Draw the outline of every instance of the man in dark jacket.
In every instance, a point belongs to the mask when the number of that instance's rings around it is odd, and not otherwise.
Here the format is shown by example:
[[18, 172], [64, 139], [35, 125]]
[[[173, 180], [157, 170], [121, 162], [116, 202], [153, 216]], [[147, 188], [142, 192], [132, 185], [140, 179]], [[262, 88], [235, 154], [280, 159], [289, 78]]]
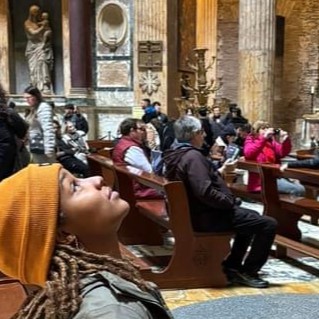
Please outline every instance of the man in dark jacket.
[[[219, 172], [215, 170], [210, 161], [200, 152], [204, 139], [204, 133], [202, 129], [200, 120], [191, 116], [184, 116], [176, 121], [174, 125], [177, 142], [172, 148], [164, 153], [164, 161], [166, 168], [166, 177], [171, 180], [180, 180], [184, 182], [187, 191], [193, 228], [199, 232], [213, 232], [234, 231], [236, 235], [230, 253], [223, 262], [223, 270], [231, 283], [236, 283], [256, 288], [265, 288], [270, 284], [259, 277], [258, 272], [267, 260], [275, 235], [277, 223], [273, 218], [266, 216], [261, 216], [255, 211], [239, 207], [235, 197], [230, 191], [221, 177]], [[249, 245], [251, 249], [247, 255]]]

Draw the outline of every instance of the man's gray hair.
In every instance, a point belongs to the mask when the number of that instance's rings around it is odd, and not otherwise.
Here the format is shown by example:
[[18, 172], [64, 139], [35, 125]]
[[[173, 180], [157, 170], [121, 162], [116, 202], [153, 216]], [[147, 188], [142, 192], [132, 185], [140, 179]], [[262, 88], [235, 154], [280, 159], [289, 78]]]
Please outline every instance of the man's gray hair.
[[192, 139], [196, 132], [201, 131], [202, 127], [201, 121], [197, 118], [193, 116], [183, 116], [181, 117], [175, 121], [174, 126], [175, 137], [178, 141], [183, 142], [188, 142]]

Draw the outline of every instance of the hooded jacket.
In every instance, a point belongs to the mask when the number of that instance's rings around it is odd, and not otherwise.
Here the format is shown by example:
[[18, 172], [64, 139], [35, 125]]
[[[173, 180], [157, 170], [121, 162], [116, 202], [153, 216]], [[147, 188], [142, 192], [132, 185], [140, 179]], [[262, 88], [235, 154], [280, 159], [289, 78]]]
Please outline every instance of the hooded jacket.
[[166, 168], [165, 175], [169, 180], [176, 180], [183, 181], [187, 192], [191, 216], [193, 227], [195, 231], [225, 231], [231, 228], [231, 219], [236, 208], [236, 199], [229, 189], [220, 175], [214, 168], [213, 164], [201, 153], [201, 150], [194, 147], [189, 144], [178, 144], [174, 148], [164, 152], [164, 163]]

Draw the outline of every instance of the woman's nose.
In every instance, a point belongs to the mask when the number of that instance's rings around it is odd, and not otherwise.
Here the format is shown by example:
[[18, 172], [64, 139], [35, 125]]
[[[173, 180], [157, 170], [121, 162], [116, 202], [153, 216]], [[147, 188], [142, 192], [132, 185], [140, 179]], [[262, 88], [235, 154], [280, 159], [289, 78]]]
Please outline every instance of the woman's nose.
[[90, 177], [80, 180], [83, 182], [81, 183], [90, 184], [99, 189], [104, 185], [104, 181], [102, 177], [100, 176], [92, 176], [94, 177]]

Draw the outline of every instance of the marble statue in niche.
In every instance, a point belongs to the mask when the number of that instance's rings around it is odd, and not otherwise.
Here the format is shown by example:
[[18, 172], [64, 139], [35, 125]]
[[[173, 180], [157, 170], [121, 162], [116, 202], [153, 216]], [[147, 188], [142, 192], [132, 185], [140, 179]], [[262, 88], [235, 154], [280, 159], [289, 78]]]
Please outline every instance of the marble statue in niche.
[[30, 83], [35, 86], [44, 94], [53, 94], [52, 83], [52, 79], [51, 75], [54, 65], [54, 61], [52, 45], [52, 30], [49, 21], [49, 14], [45, 12], [41, 12], [40, 7], [36, 5], [32, 5], [29, 9], [29, 15], [24, 24], [24, 28], [27, 39], [27, 44], [25, 54], [28, 64], [30, 76]]

